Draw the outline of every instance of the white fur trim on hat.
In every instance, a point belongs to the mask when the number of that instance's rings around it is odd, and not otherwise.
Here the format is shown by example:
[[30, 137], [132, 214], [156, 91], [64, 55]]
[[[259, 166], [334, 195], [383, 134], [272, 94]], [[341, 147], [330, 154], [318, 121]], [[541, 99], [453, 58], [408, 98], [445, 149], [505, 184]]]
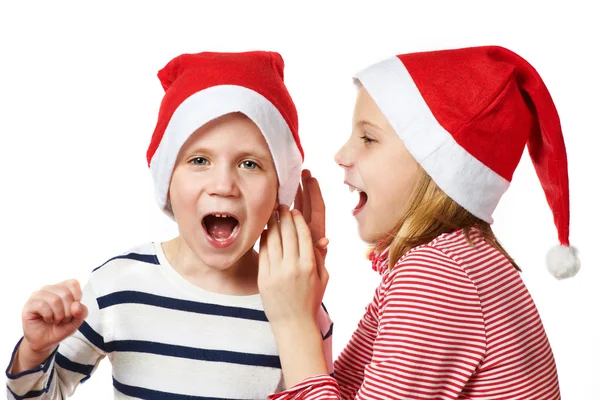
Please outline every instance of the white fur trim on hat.
[[477, 217], [489, 223], [493, 222], [492, 214], [503, 195], [509, 187], [509, 182], [492, 170], [469, 153], [455, 141], [451, 134], [444, 129], [435, 118], [404, 65], [397, 56], [376, 64], [358, 73], [355, 77], [370, 95], [402, 140], [407, 149], [440, 188], [453, 200]]
[[291, 205], [296, 193], [301, 176], [302, 160], [301, 154], [286, 121], [276, 107], [262, 95], [245, 87], [232, 85], [221, 85], [208, 88], [192, 95], [182, 102], [173, 114], [166, 128], [162, 139], [151, 161], [150, 168], [155, 184], [155, 195], [160, 207], [168, 215], [173, 218], [170, 208], [166, 206], [172, 172], [180, 150], [188, 138], [199, 128], [214, 119], [232, 112], [241, 112], [253, 121], [264, 135], [272, 155], [279, 180], [279, 200], [281, 204]]

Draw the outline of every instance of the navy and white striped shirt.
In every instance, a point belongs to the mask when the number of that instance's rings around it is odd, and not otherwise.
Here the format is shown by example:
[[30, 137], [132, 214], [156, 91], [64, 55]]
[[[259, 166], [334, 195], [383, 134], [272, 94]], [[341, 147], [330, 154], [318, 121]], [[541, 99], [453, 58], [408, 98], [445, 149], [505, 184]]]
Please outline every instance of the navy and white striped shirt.
[[[168, 262], [159, 243], [147, 243], [111, 259], [93, 271], [84, 291], [82, 302], [89, 308], [88, 318], [76, 333], [62, 342], [55, 353], [40, 367], [14, 375], [7, 374], [8, 399], [36, 398], [57, 399], [72, 396], [78, 384], [88, 379], [105, 356], [111, 360], [115, 398], [172, 399], [265, 399], [270, 394], [284, 389], [283, 376], [275, 340], [263, 309], [260, 295], [236, 296], [217, 294], [203, 290], [189, 282], [177, 273]], [[333, 370], [331, 359], [332, 323], [323, 307], [318, 318], [331, 374]]]

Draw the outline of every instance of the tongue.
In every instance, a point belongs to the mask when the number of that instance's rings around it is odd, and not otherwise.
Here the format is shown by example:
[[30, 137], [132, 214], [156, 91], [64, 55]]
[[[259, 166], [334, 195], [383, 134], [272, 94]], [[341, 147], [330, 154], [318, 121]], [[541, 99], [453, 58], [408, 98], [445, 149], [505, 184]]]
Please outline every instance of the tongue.
[[226, 239], [230, 237], [234, 229], [237, 224], [237, 220], [231, 217], [224, 218], [220, 217], [210, 216], [205, 217], [205, 224], [207, 231], [210, 235], [216, 239]]
[[359, 209], [363, 207], [366, 203], [368, 198], [367, 194], [364, 192], [359, 192], [359, 202], [355, 208], [355, 209]]

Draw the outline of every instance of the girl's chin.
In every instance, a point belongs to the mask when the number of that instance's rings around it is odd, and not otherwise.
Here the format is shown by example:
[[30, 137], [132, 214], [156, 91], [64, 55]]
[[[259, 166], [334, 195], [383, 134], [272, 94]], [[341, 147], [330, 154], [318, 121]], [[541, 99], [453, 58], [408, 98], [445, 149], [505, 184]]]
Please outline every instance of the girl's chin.
[[358, 232], [359, 236], [362, 241], [369, 245], [374, 245], [378, 243], [383, 239], [385, 238], [385, 235], [380, 234], [379, 232], [375, 232], [372, 230], [370, 230], [365, 227], [361, 227], [359, 223]]

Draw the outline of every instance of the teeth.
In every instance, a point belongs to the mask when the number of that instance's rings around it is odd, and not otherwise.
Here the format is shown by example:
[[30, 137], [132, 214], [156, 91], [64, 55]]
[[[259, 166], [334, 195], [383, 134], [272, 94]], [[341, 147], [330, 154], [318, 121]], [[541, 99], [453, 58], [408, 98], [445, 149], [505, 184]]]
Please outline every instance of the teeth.
[[229, 216], [225, 214], [213, 214], [215, 217], [226, 218]]

